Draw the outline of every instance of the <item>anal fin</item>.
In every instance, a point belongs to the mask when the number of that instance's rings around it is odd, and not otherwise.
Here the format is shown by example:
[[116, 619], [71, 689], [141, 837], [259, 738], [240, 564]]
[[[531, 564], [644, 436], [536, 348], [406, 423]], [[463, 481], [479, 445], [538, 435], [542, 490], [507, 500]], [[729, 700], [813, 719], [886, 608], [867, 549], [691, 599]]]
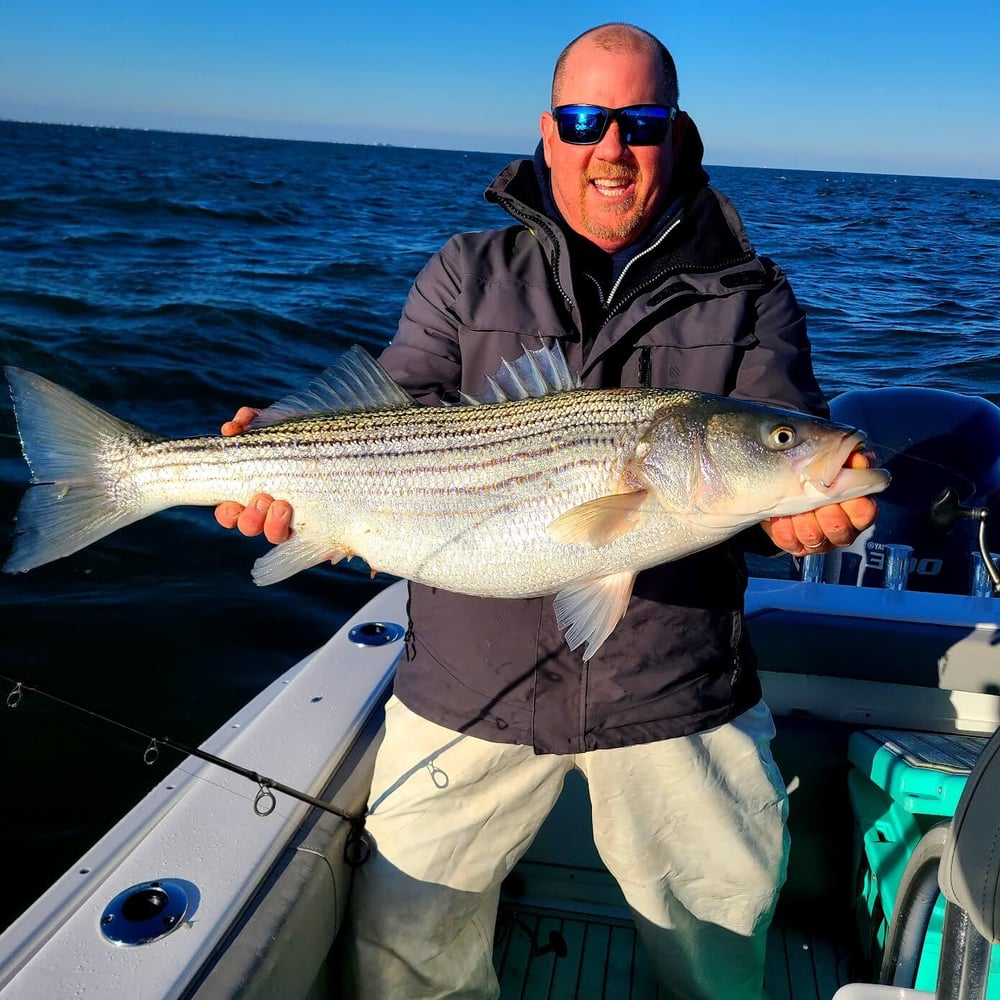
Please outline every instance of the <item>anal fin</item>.
[[590, 659], [614, 629], [625, 613], [631, 595], [635, 577], [634, 573], [626, 571], [586, 581], [564, 589], [555, 596], [554, 606], [557, 623], [565, 632], [565, 638], [568, 646], [573, 649], [586, 642], [583, 659]]
[[257, 585], [264, 586], [280, 582], [289, 578], [299, 572], [326, 561], [338, 562], [351, 554], [331, 544], [329, 540], [302, 538], [294, 535], [291, 539], [276, 546], [255, 561], [252, 572], [252, 578]]

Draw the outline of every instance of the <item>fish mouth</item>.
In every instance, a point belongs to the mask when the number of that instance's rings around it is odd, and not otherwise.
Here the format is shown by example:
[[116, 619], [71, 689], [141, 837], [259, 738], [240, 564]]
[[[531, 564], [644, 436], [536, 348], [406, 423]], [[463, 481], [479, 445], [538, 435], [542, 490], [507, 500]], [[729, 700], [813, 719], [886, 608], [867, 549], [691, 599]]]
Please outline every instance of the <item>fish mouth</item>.
[[867, 443], [866, 436], [860, 431], [853, 429], [845, 432], [839, 443], [831, 449], [826, 449], [815, 456], [804, 466], [802, 481], [822, 493], [834, 493], [842, 497], [862, 495], [883, 490], [889, 484], [889, 474], [883, 469], [868, 468], [854, 469], [844, 467], [853, 453], [864, 451]]

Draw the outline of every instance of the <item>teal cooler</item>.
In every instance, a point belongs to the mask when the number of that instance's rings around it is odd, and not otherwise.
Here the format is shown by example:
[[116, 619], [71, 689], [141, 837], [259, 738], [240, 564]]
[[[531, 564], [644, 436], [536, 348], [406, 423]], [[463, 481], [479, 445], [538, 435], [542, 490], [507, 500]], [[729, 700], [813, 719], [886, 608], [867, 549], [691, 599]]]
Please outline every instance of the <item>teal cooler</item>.
[[[921, 837], [933, 826], [952, 818], [968, 776], [989, 737], [953, 735], [873, 729], [854, 733], [849, 740], [848, 753], [852, 766], [848, 777], [849, 793], [856, 820], [855, 869], [858, 873], [858, 917], [863, 941], [868, 941], [873, 959], [880, 955], [906, 863]], [[917, 970], [916, 989], [933, 991], [936, 985], [945, 901], [940, 895], [933, 911]], [[1000, 998], [1000, 948], [992, 950], [987, 996]]]

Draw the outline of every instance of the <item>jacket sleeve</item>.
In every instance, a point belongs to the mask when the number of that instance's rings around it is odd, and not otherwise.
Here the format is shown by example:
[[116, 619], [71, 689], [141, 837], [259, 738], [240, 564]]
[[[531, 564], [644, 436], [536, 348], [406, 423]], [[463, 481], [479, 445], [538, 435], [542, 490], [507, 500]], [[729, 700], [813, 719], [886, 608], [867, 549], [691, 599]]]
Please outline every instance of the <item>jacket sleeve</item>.
[[418, 401], [428, 404], [440, 403], [444, 394], [457, 390], [461, 379], [461, 364], [457, 322], [453, 307], [459, 292], [460, 284], [457, 271], [450, 260], [449, 244], [431, 258], [415, 279], [404, 305], [396, 334], [379, 359], [381, 365], [395, 381], [410, 392]]
[[806, 318], [783, 271], [772, 260], [760, 258], [771, 279], [769, 286], [756, 300], [755, 347], [747, 353], [739, 369], [732, 395], [738, 398], [789, 408], [825, 417], [829, 415], [828, 406], [813, 372], [811, 348], [806, 329]]

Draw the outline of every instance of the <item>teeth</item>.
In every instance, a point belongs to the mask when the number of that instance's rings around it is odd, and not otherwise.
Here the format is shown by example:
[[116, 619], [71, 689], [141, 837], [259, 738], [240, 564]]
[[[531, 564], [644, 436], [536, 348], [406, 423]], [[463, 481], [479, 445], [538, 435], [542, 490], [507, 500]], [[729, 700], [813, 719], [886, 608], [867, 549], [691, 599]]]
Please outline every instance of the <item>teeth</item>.
[[617, 179], [595, 178], [592, 183], [599, 192], [612, 194], [625, 189], [630, 185], [631, 181], [627, 179]]

